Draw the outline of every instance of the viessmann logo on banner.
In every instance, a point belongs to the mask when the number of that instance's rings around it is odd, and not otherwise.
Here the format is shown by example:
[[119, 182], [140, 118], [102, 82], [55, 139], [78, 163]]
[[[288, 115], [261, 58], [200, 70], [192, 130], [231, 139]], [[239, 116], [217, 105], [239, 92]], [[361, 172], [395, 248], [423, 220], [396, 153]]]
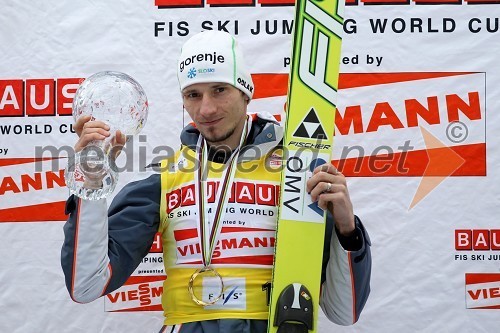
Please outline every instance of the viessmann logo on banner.
[[159, 277], [151, 278], [143, 277], [145, 278], [137, 278], [129, 279], [123, 287], [105, 296], [105, 311], [109, 312], [130, 311], [162, 311], [161, 301], [161, 297], [163, 290], [163, 284], [164, 278]]
[[[271, 266], [273, 262], [273, 257], [275, 242], [275, 231], [271, 230], [240, 227], [222, 227], [221, 233], [216, 245], [213, 256], [213, 264], [220, 264], [258, 265], [265, 266]], [[176, 265], [189, 264], [201, 264], [201, 248], [199, 242], [197, 229], [182, 229], [174, 231], [174, 237], [176, 241]]]
[[469, 309], [500, 309], [500, 273], [465, 273], [465, 286], [466, 308]]
[[485, 95], [485, 73], [459, 72], [461, 73], [394, 73], [346, 74], [341, 76], [340, 83], [342, 90], [338, 112], [335, 120], [336, 136], [334, 155], [335, 164], [347, 176], [380, 177], [423, 177], [410, 208], [414, 206], [448, 176], [486, 176]]
[[[345, 174], [351, 176], [482, 176], [486, 176], [485, 125], [485, 73], [372, 73], [370, 74], [348, 74], [341, 79], [342, 98], [335, 122], [337, 139], [336, 143], [335, 156]], [[363, 147], [358, 146], [363, 141]]]

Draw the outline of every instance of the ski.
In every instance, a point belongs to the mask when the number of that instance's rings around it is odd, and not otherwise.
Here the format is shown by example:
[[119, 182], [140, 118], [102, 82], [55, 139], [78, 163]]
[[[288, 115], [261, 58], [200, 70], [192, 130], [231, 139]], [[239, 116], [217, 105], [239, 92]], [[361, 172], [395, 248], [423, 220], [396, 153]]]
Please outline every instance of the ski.
[[325, 214], [310, 198], [305, 189], [307, 180], [315, 167], [331, 160], [334, 128], [342, 36], [344, 3], [337, 0], [296, 0], [295, 25], [284, 137], [283, 142], [283, 167], [281, 183], [281, 197], [270, 300], [268, 333], [317, 332], [317, 327], [325, 225]]

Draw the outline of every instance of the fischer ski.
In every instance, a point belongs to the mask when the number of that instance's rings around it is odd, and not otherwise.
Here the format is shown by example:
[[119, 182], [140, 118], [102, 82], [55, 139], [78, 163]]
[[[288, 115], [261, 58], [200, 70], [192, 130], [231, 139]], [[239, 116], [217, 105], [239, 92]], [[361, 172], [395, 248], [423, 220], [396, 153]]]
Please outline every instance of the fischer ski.
[[287, 105], [285, 132], [283, 143], [283, 169], [282, 173], [280, 210], [277, 231], [269, 316], [268, 333], [317, 332], [317, 325], [325, 227], [325, 214], [310, 198], [305, 189], [307, 180], [316, 166], [331, 161], [340, 61], [340, 54], [342, 38], [344, 2], [337, 0], [296, 0], [295, 28]]

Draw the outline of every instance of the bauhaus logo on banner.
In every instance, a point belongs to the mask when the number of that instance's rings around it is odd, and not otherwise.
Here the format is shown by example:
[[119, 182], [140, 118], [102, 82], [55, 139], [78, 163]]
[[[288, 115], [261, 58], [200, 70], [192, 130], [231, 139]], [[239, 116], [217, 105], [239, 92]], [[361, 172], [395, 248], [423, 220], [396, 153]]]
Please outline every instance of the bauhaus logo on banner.
[[[241, 181], [235, 181], [232, 185], [228, 202], [231, 203], [246, 204], [270, 206], [275, 207], [277, 204], [277, 198], [279, 195], [280, 186], [275, 184], [258, 183]], [[174, 209], [192, 206], [196, 204], [196, 197], [194, 183], [189, 185], [183, 186], [166, 194], [166, 211], [169, 215]], [[215, 202], [215, 197], [220, 182], [212, 181], [207, 181], [207, 203], [211, 204]]]
[[473, 251], [479, 251], [500, 250], [500, 229], [456, 229], [455, 232], [455, 250], [460, 251]]
[[466, 308], [471, 309], [500, 309], [500, 273], [465, 273], [465, 286]]
[[22, 79], [0, 80], [0, 117], [46, 116], [68, 116], [72, 114], [72, 102], [79, 85], [83, 80], [82, 78], [65, 78], [51, 79]]
[[[64, 178], [64, 170], [65, 162], [57, 162], [68, 155], [66, 135], [74, 135], [72, 112], [73, 100], [82, 78], [46, 78], [36, 79], [29, 78], [25, 79], [0, 79], [0, 136], [2, 143], [0, 150], [0, 165], [2, 173], [0, 177], [0, 222], [60, 221], [66, 219], [64, 212], [64, 204], [67, 194]], [[53, 147], [58, 155], [38, 154], [36, 147]]]
[[72, 103], [78, 88], [84, 78], [22, 78], [0, 79], [0, 222], [62, 221], [68, 219], [64, 212], [64, 205], [67, 198], [67, 190], [64, 178], [65, 159], [73, 151], [71, 146], [75, 140], [72, 113]]
[[[500, 261], [500, 255], [498, 251], [500, 250], [500, 229], [455, 229], [455, 250], [460, 252], [457, 252], [454, 257], [455, 261]], [[464, 251], [470, 251], [473, 253], [467, 253]]]

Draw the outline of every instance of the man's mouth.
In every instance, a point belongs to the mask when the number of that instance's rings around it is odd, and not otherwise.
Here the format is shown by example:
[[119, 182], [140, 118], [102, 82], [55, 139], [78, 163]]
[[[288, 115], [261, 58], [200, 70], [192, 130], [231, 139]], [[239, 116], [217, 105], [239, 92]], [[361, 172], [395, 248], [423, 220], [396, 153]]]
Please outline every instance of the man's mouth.
[[216, 119], [211, 121], [205, 121], [201, 123], [202, 125], [207, 126], [212, 126], [218, 124], [222, 119], [223, 118], [218, 118], [220, 119]]

